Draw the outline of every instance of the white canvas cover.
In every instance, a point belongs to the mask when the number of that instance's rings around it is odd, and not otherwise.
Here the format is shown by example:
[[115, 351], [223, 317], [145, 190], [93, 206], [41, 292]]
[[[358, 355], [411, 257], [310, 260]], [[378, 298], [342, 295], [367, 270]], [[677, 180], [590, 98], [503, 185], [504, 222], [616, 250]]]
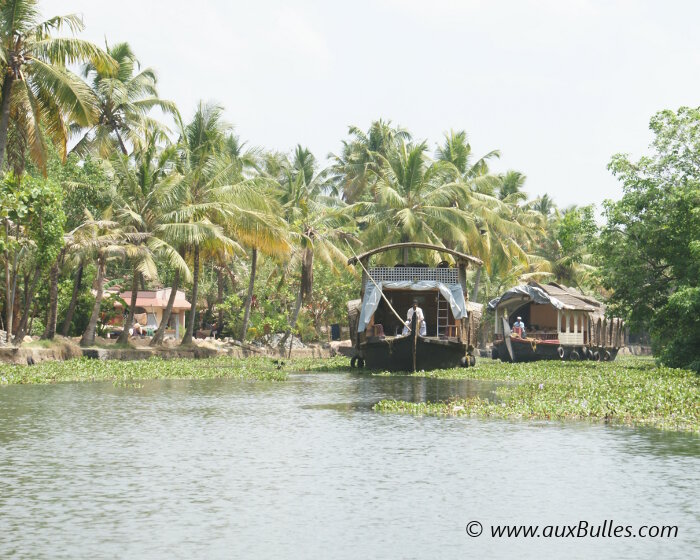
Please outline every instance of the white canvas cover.
[[422, 281], [418, 282], [404, 281], [399, 282], [377, 282], [379, 289], [372, 283], [366, 286], [358, 327], [358, 332], [364, 332], [373, 315], [377, 309], [382, 298], [381, 294], [384, 289], [407, 289], [415, 291], [426, 291], [438, 289], [440, 293], [448, 303], [455, 319], [461, 319], [467, 317], [467, 308], [462, 289], [460, 284], [448, 285], [434, 281]]

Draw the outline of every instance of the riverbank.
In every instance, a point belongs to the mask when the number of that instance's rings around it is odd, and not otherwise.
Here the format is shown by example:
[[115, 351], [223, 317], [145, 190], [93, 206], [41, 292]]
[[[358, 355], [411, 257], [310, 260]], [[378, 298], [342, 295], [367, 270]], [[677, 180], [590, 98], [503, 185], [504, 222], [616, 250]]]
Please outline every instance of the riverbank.
[[[68, 382], [112, 381], [116, 384], [127, 384], [149, 379], [210, 379], [215, 378], [244, 379], [254, 381], [285, 381], [294, 361], [286, 362], [282, 365], [269, 358], [248, 358], [244, 359], [224, 357], [193, 359], [184, 358], [167, 360], [155, 357], [147, 360], [129, 361], [114, 360], [106, 361], [84, 358], [62, 361], [47, 361], [32, 366], [24, 365], [7, 366], [0, 370], [0, 385], [19, 384], [46, 384]], [[303, 368], [307, 360], [298, 360], [297, 368]]]
[[598, 421], [624, 425], [649, 426], [661, 429], [700, 433], [700, 377], [691, 371], [659, 367], [649, 358], [626, 357], [612, 362], [570, 362], [544, 361], [528, 363], [510, 364], [489, 360], [480, 360], [476, 368], [443, 370], [421, 373], [416, 375], [455, 379], [480, 379], [506, 382], [495, 391], [496, 398], [491, 400], [478, 397], [431, 403], [413, 403], [402, 401], [382, 400], [373, 409], [379, 412], [446, 416], [468, 416], [513, 419], [563, 420], [568, 419]]
[[270, 346], [257, 346], [230, 340], [210, 339], [195, 339], [192, 344], [185, 346], [169, 344], [153, 347], [148, 346], [150, 338], [133, 338], [126, 344], [120, 344], [102, 339], [100, 343], [88, 348], [79, 347], [78, 338], [68, 338], [57, 336], [53, 341], [35, 340], [18, 346], [8, 345], [0, 345], [0, 364], [25, 364], [32, 365], [47, 361], [60, 361], [83, 357], [106, 361], [115, 360], [128, 361], [147, 360], [155, 357], [163, 359], [199, 359], [226, 356], [234, 358], [261, 357], [286, 358], [329, 358], [343, 353], [347, 354], [350, 349], [350, 341], [301, 345], [297, 342], [291, 349], [287, 346], [283, 348]]

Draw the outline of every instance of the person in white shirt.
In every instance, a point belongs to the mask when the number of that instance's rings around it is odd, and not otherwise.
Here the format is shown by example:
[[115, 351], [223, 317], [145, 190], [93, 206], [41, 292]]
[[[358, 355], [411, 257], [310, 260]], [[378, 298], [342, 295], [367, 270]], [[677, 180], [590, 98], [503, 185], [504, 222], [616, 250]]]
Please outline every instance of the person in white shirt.
[[525, 325], [520, 316], [518, 316], [516, 321], [513, 325], [513, 328], [519, 330], [519, 334], [522, 339], [526, 338]]
[[407, 319], [402, 333], [404, 336], [410, 334], [410, 328], [412, 321], [414, 313], [416, 314], [416, 322], [420, 324], [419, 329], [419, 336], [427, 336], [427, 329], [424, 316], [423, 311], [417, 304], [416, 300], [414, 299], [412, 307], [408, 309], [407, 315]]

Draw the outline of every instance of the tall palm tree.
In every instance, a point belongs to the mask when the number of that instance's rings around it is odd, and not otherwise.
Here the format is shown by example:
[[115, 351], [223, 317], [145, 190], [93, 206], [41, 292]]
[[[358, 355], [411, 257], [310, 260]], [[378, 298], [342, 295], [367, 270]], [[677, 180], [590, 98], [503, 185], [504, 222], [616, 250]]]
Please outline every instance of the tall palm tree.
[[399, 126], [392, 126], [391, 122], [380, 119], [371, 123], [369, 130], [365, 132], [356, 126], [350, 126], [348, 132], [351, 138], [349, 141], [343, 141], [343, 147], [340, 155], [330, 155], [334, 162], [332, 169], [336, 187], [346, 202], [353, 203], [364, 197], [375, 176], [371, 173], [377, 171], [380, 165], [379, 160], [380, 156], [386, 158], [397, 146], [401, 142], [407, 142], [411, 140], [411, 134], [405, 129]]
[[56, 144], [62, 157], [66, 155], [69, 136], [68, 120], [82, 126], [87, 126], [94, 122], [97, 112], [88, 87], [80, 78], [68, 70], [67, 65], [90, 61], [99, 69], [113, 66], [113, 60], [92, 43], [73, 37], [53, 37], [52, 34], [65, 28], [74, 33], [83, 29], [82, 19], [74, 15], [57, 16], [41, 21], [37, 0], [6, 0], [0, 3], [0, 67], [3, 72], [0, 106], [0, 170], [4, 161], [11, 117], [22, 129], [31, 156], [41, 169], [46, 167], [46, 136]]
[[97, 107], [98, 117], [94, 125], [87, 129], [73, 150], [81, 154], [91, 149], [108, 158], [116, 147], [125, 155], [128, 153], [126, 142], [134, 143], [146, 124], [147, 116], [151, 109], [156, 108], [173, 116], [179, 124], [180, 116], [174, 103], [158, 97], [156, 72], [150, 68], [140, 69], [140, 64], [128, 43], [119, 43], [112, 46], [107, 46], [107, 52], [116, 63], [112, 68], [90, 62], [83, 66], [83, 76], [89, 81], [92, 98], [92, 104]]
[[500, 183], [498, 190], [498, 197], [502, 200], [512, 203], [518, 203], [527, 199], [527, 194], [522, 191], [526, 178], [526, 176], [520, 172], [512, 170], [510, 170], [503, 174], [499, 175]]
[[547, 194], [545, 194], [533, 201], [532, 205], [533, 209], [540, 213], [548, 219], [556, 210], [556, 206], [551, 197]]
[[75, 251], [80, 254], [85, 261], [94, 260], [97, 267], [97, 274], [95, 282], [96, 296], [88, 323], [80, 341], [80, 346], [87, 347], [93, 345], [103, 296], [106, 266], [109, 259], [115, 257], [133, 253], [137, 248], [129, 243], [128, 237], [121, 229], [118, 222], [112, 220], [112, 211], [111, 207], [103, 211], [102, 215], [96, 219], [87, 209], [85, 213], [85, 221], [71, 233], [71, 242]]
[[488, 165], [489, 160], [500, 157], [500, 151], [494, 149], [473, 162], [472, 148], [465, 130], [457, 131], [452, 130], [444, 136], [443, 142], [436, 151], [436, 157], [438, 161], [445, 161], [454, 165], [464, 181], [470, 184], [472, 190], [489, 195], [493, 195], [499, 183], [499, 178], [491, 173]]
[[167, 234], [167, 220], [165, 216], [176, 198], [178, 175], [174, 173], [177, 147], [173, 145], [161, 145], [167, 140], [161, 128], [151, 126], [141, 130], [141, 136], [134, 139], [134, 150], [131, 156], [117, 154], [111, 161], [117, 183], [117, 217], [126, 231], [134, 236], [139, 248], [133, 259], [131, 300], [128, 314], [118, 341], [124, 343], [128, 341], [129, 331], [133, 323], [139, 280], [142, 276], [155, 281], [158, 275], [154, 257], [159, 253], [169, 260], [171, 266], [188, 276], [189, 268], [177, 249], [177, 240], [173, 245]]
[[300, 272], [300, 285], [294, 309], [290, 318], [289, 327], [280, 343], [282, 347], [296, 325], [302, 305], [311, 295], [313, 288], [313, 271], [314, 259], [318, 258], [329, 264], [333, 270], [337, 265], [346, 263], [347, 259], [340, 245], [343, 241], [350, 241], [354, 239], [353, 234], [354, 224], [345, 210], [345, 204], [337, 198], [327, 194], [332, 190], [327, 172], [316, 172], [316, 160], [308, 149], [297, 146], [293, 160], [283, 166], [279, 184], [278, 195], [290, 235], [290, 239], [295, 247], [288, 265], [289, 269], [299, 268]]
[[238, 170], [240, 165], [230, 156], [230, 147], [227, 143], [230, 127], [223, 119], [223, 108], [217, 105], [200, 103], [192, 120], [181, 133], [179, 169], [181, 176], [178, 188], [179, 207], [167, 216], [171, 223], [166, 229], [169, 234], [180, 240], [180, 246], [191, 252], [192, 260], [192, 308], [182, 344], [189, 344], [193, 340], [198, 294], [201, 257], [229, 254], [235, 251], [243, 253], [242, 244], [255, 245], [255, 228], [266, 229], [270, 221], [269, 212], [265, 211], [265, 194], [261, 192], [259, 179], [242, 177]]
[[263, 220], [252, 220], [239, 237], [243, 239], [243, 245], [250, 249], [250, 267], [247, 294], [244, 306], [244, 314], [240, 340], [245, 341], [249, 321], [257, 270], [258, 253], [279, 258], [289, 253], [291, 249], [286, 229], [286, 223], [282, 217], [282, 212], [279, 206], [272, 197], [261, 198], [262, 205], [258, 210]]
[[[445, 241], [454, 246], [468, 244], [470, 239], [480, 237], [475, 218], [458, 205], [458, 201], [471, 199], [472, 195], [467, 184], [463, 182], [456, 167], [450, 162], [428, 160], [426, 143], [410, 144], [402, 142], [397, 150], [381, 160], [380, 169], [375, 174], [375, 200], [356, 203], [349, 208], [358, 218], [365, 244], [370, 246], [412, 241], [443, 245]], [[403, 250], [403, 262], [407, 265], [410, 254], [408, 250]]]

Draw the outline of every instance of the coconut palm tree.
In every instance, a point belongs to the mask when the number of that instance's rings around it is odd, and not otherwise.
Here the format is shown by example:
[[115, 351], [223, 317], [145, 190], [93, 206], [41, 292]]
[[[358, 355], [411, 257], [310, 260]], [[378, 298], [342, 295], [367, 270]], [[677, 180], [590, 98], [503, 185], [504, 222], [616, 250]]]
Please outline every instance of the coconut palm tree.
[[520, 172], [512, 170], [508, 170], [505, 174], [500, 174], [499, 177], [500, 183], [498, 187], [498, 198], [507, 202], [516, 204], [523, 201], [527, 200], [527, 194], [522, 191], [526, 178], [526, 176]]
[[[413, 241], [442, 245], [447, 242], [453, 246], [468, 244], [470, 239], [480, 237], [475, 218], [459, 206], [459, 202], [471, 199], [472, 195], [467, 184], [462, 181], [458, 170], [452, 163], [444, 161], [431, 161], [427, 156], [426, 143], [412, 144], [401, 142], [398, 149], [385, 158], [380, 158], [381, 166], [375, 174], [374, 188], [376, 195], [375, 200], [355, 203], [349, 210], [358, 217], [364, 243], [370, 247], [384, 244]], [[404, 265], [408, 263], [410, 254], [408, 250], [404, 250], [402, 256]]]
[[192, 120], [182, 131], [179, 148], [180, 156], [178, 166], [181, 177], [176, 190], [179, 207], [168, 214], [169, 225], [164, 230], [180, 241], [180, 246], [191, 253], [193, 278], [192, 287], [192, 309], [182, 344], [190, 344], [193, 338], [198, 294], [201, 259], [210, 256], [225, 260], [234, 252], [244, 254], [241, 244], [252, 246], [259, 241], [258, 231], [267, 229], [273, 221], [266, 209], [265, 180], [241, 176], [238, 163], [231, 155], [227, 140], [231, 128], [223, 119], [223, 108], [217, 105], [200, 103]]
[[314, 259], [318, 258], [329, 264], [334, 271], [338, 264], [346, 265], [347, 257], [340, 247], [341, 243], [354, 240], [353, 230], [354, 226], [344, 203], [336, 197], [328, 195], [332, 189], [328, 173], [323, 171], [316, 173], [316, 160], [308, 149], [297, 145], [293, 160], [284, 163], [279, 181], [278, 198], [282, 206], [285, 219], [294, 248], [291, 259], [287, 264], [287, 269], [300, 269], [300, 285], [294, 309], [290, 318], [288, 329], [280, 343], [282, 347], [296, 325], [302, 305], [311, 295], [313, 288], [313, 271]]
[[243, 244], [250, 249], [250, 264], [248, 288], [244, 308], [244, 314], [240, 340], [245, 342], [253, 297], [257, 270], [258, 254], [279, 258], [290, 253], [291, 248], [286, 229], [286, 223], [282, 217], [281, 209], [275, 200], [271, 197], [263, 200], [266, 206], [259, 209], [260, 214], [267, 217], [266, 221], [252, 220], [244, 236], [245, 240]]
[[544, 194], [532, 202], [533, 209], [540, 213], [548, 219], [556, 212], [557, 208], [552, 199], [548, 194]]
[[189, 269], [177, 248], [177, 239], [172, 245], [168, 233], [166, 216], [177, 199], [177, 184], [180, 176], [175, 173], [177, 146], [165, 144], [167, 138], [159, 127], [149, 125], [140, 131], [142, 136], [134, 137], [134, 150], [131, 156], [116, 154], [111, 163], [117, 185], [117, 205], [116, 216], [125, 231], [136, 237], [134, 242], [140, 246], [133, 259], [131, 300], [128, 314], [118, 342], [127, 343], [134, 315], [139, 280], [142, 276], [151, 280], [157, 279], [158, 274], [154, 259], [156, 255], [161, 255], [168, 259], [171, 266], [188, 277]]
[[436, 151], [436, 157], [438, 161], [445, 161], [454, 165], [464, 181], [468, 183], [473, 191], [489, 195], [493, 195], [500, 182], [497, 176], [491, 173], [488, 164], [490, 160], [500, 158], [500, 151], [494, 149], [473, 162], [472, 149], [465, 130], [457, 131], [452, 130], [445, 135], [443, 142]]
[[76, 253], [80, 254], [85, 261], [94, 260], [97, 268], [97, 274], [95, 282], [96, 297], [88, 323], [80, 341], [81, 346], [85, 347], [94, 345], [96, 329], [102, 302], [106, 267], [108, 260], [115, 257], [122, 257], [128, 254], [132, 255], [137, 247], [130, 243], [128, 237], [121, 229], [118, 223], [112, 219], [112, 207], [105, 209], [99, 218], [95, 218], [87, 209], [85, 213], [85, 221], [71, 233], [71, 243]]
[[73, 150], [81, 154], [92, 149], [103, 157], [109, 157], [115, 148], [119, 149], [125, 156], [128, 152], [126, 142], [133, 142], [137, 140], [141, 130], [146, 126], [147, 116], [151, 109], [156, 108], [174, 117], [177, 123], [181, 121], [175, 103], [158, 98], [156, 72], [150, 68], [140, 69], [140, 64], [128, 43], [119, 43], [112, 46], [107, 46], [107, 52], [117, 64], [110, 67], [90, 62], [83, 66], [83, 75], [90, 85], [93, 105], [97, 107], [98, 117], [94, 125], [87, 129]]
[[333, 162], [332, 171], [334, 175], [333, 182], [336, 188], [336, 194], [342, 194], [343, 199], [350, 204], [361, 199], [366, 193], [375, 176], [372, 171], [376, 172], [379, 168], [379, 157], [387, 157], [401, 141], [407, 142], [411, 140], [411, 135], [407, 130], [399, 126], [392, 126], [391, 122], [380, 119], [371, 123], [369, 130], [365, 132], [356, 126], [350, 126], [348, 132], [351, 138], [349, 141], [343, 141], [343, 147], [340, 155], [331, 155]]
[[55, 143], [62, 157], [66, 156], [69, 134], [68, 121], [87, 127], [96, 120], [97, 112], [88, 87], [80, 78], [68, 70], [67, 66], [91, 61], [96, 68], [108, 68], [113, 66], [113, 60], [92, 43], [73, 37], [53, 37], [52, 34], [66, 28], [73, 33], [83, 29], [82, 19], [74, 15], [52, 17], [46, 20], [40, 20], [37, 0], [6, 0], [0, 3], [0, 67], [3, 71], [3, 81], [0, 96], [0, 169], [4, 161], [11, 118], [21, 129], [32, 159], [43, 169], [46, 162], [46, 136]]

